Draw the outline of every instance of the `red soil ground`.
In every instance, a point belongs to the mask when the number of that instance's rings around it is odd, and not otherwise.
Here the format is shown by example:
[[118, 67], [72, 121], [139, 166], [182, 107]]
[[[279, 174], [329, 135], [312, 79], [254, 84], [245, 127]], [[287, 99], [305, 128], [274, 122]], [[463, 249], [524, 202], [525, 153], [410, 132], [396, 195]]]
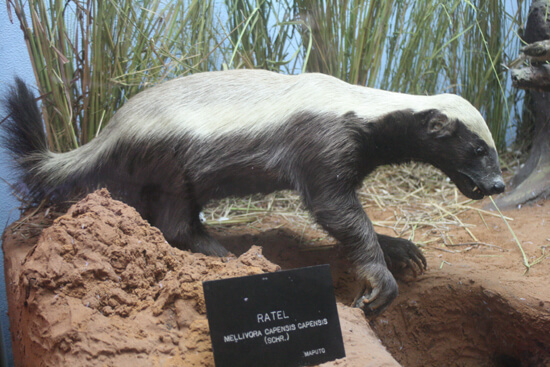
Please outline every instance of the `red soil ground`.
[[[327, 365], [344, 366], [447, 366], [550, 366], [550, 260], [547, 249], [550, 245], [550, 202], [505, 213], [530, 262], [541, 260], [525, 274], [522, 255], [512, 234], [501, 218], [469, 211], [459, 216], [478, 240], [472, 245], [472, 236], [462, 228], [452, 229], [447, 235], [454, 245], [445, 246], [442, 241], [430, 242], [422, 248], [428, 261], [428, 270], [416, 278], [406, 273], [400, 280], [400, 295], [385, 313], [369, 323], [360, 310], [348, 308], [359, 289], [352, 268], [341, 250], [321, 232], [268, 216], [255, 226], [211, 227], [210, 231], [237, 257], [225, 259], [211, 258], [174, 249], [165, 242], [160, 232], [143, 221], [133, 209], [109, 199], [104, 192], [80, 202], [46, 229], [54, 216], [51, 211], [37, 213], [24, 224], [11, 226], [4, 235], [6, 274], [15, 359], [22, 366], [73, 366], [212, 366], [213, 362], [201, 286], [201, 281], [257, 273], [327, 263], [331, 265], [348, 358]], [[428, 228], [416, 231], [415, 239], [422, 242], [439, 235]], [[372, 220], [382, 220], [388, 216], [390, 209], [368, 212]], [[392, 359], [379, 343], [378, 337], [398, 362]], [[381, 229], [382, 233], [393, 234], [387, 229]]]

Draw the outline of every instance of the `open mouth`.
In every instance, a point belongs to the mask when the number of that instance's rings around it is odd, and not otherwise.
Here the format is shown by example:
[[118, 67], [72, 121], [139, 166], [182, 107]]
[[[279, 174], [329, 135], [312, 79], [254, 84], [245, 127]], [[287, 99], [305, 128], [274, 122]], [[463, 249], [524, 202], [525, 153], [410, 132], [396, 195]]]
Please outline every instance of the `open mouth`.
[[490, 194], [484, 192], [475, 182], [471, 177], [461, 172], [456, 172], [455, 174], [449, 175], [451, 179], [456, 185], [463, 195], [471, 199], [475, 200], [479, 200]]
[[472, 190], [472, 197], [470, 198], [478, 200], [486, 196], [481, 190], [478, 186], [475, 186]]

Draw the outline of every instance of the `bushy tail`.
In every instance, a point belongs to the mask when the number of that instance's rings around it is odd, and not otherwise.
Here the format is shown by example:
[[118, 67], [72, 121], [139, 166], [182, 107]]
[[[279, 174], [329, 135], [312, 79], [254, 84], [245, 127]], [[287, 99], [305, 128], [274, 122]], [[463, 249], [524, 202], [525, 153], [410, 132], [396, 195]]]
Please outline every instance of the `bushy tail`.
[[52, 155], [49, 150], [40, 110], [33, 94], [21, 79], [16, 78], [15, 83], [3, 102], [8, 117], [3, 123], [2, 145], [11, 153], [14, 159], [14, 165], [21, 181], [25, 184], [28, 196], [34, 200], [39, 200], [45, 195], [43, 181], [38, 172], [44, 161], [49, 159]]

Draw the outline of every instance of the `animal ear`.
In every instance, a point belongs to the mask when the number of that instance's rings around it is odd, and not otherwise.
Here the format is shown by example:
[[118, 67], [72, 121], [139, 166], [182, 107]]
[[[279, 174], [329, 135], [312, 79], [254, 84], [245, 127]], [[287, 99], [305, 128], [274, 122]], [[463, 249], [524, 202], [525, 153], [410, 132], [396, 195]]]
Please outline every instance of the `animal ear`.
[[450, 119], [444, 114], [434, 109], [431, 110], [421, 111], [416, 114], [418, 119], [419, 118], [422, 120], [423, 124], [426, 128], [427, 134], [431, 136], [439, 138], [451, 136], [456, 128], [456, 122]]
[[436, 109], [430, 109], [428, 110], [424, 110], [415, 112], [414, 115], [417, 119], [423, 122], [427, 121], [435, 115], [439, 113], [438, 112]]
[[448, 137], [452, 135], [456, 129], [456, 125], [455, 121], [450, 119], [446, 116], [442, 114], [437, 115], [432, 117], [428, 122], [427, 126], [428, 134], [435, 137], [439, 138]]

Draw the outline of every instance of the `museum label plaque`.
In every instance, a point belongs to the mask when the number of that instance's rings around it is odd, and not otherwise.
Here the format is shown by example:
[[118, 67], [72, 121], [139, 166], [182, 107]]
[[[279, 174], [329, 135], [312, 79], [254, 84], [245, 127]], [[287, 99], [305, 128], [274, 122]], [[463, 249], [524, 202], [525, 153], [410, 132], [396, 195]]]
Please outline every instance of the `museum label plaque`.
[[345, 353], [335, 300], [332, 279], [329, 264], [299, 269], [205, 282], [203, 283], [208, 319], [216, 366], [221, 367], [257, 366], [274, 367], [310, 366], [345, 357]]

